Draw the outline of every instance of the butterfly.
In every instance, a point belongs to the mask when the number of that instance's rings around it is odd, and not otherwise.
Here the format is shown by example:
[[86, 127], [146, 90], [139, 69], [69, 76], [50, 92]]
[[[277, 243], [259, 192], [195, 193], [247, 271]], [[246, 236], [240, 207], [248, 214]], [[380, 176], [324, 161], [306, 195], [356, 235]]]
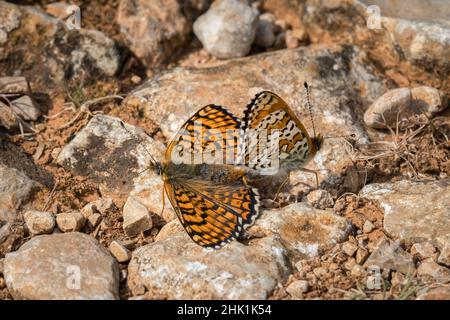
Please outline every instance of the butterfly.
[[[167, 148], [162, 162], [158, 162], [152, 158], [153, 167], [156, 173], [162, 175], [165, 192], [183, 227], [193, 241], [203, 247], [219, 248], [241, 235], [245, 228], [253, 223], [260, 213], [260, 198], [258, 189], [248, 183], [248, 177], [258, 175], [258, 171], [269, 166], [267, 158], [272, 156], [273, 146], [282, 152], [274, 156], [283, 163], [301, 162], [313, 156], [320, 147], [321, 137], [310, 137], [305, 128], [287, 104], [277, 95], [268, 91], [263, 91], [257, 95], [245, 109], [243, 122], [221, 106], [210, 104], [200, 109], [184, 123]], [[265, 129], [269, 135], [279, 131], [279, 139], [268, 147], [261, 138]]]

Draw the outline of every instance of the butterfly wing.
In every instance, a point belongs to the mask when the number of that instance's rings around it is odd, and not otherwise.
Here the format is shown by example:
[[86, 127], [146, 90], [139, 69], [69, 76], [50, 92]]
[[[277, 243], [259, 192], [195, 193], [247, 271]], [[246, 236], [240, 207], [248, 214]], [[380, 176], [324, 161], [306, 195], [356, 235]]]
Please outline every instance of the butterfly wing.
[[169, 145], [166, 151], [165, 158], [169, 162], [193, 164], [206, 163], [214, 163], [221, 164], [226, 163], [233, 164], [238, 151], [239, 142], [238, 144], [240, 123], [239, 119], [222, 107], [217, 105], [207, 105], [201, 109], [188, 120], [184, 124]]
[[[245, 143], [244, 160], [246, 165], [254, 169], [267, 169], [271, 164], [271, 158], [278, 153], [278, 160], [282, 161], [303, 161], [309, 156], [315, 153], [316, 149], [306, 129], [294, 113], [285, 102], [277, 95], [268, 91], [264, 91], [257, 94], [245, 110], [244, 122], [242, 127], [245, 133], [246, 145]], [[273, 134], [276, 130], [279, 135], [278, 144], [274, 144], [268, 143], [267, 137]]]
[[204, 247], [220, 248], [225, 244], [238, 237], [242, 232], [246, 226], [252, 224], [254, 220], [259, 214], [259, 195], [257, 190], [242, 183], [238, 183], [233, 185], [220, 185], [212, 186], [204, 181], [196, 180], [198, 181], [191, 180], [187, 183], [174, 179], [165, 183], [165, 189], [181, 223], [188, 234], [194, 242]]

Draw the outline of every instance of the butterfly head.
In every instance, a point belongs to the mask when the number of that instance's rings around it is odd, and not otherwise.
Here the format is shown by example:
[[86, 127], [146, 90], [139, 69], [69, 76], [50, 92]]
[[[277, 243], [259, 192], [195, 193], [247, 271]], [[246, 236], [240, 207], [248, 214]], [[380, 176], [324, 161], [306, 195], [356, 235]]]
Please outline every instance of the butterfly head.
[[318, 134], [318, 135], [312, 138], [311, 137], [312, 147], [312, 152], [310, 153], [314, 154], [321, 149], [323, 143], [324, 137], [320, 134]]
[[151, 167], [153, 170], [157, 175], [161, 175], [163, 170], [162, 164], [159, 162], [152, 162], [151, 165]]

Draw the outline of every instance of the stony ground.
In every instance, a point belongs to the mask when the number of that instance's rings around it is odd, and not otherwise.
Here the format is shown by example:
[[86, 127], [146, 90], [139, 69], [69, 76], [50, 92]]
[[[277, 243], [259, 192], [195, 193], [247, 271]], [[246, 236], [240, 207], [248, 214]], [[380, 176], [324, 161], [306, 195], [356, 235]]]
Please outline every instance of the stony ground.
[[[450, 120], [447, 96], [450, 92], [450, 23], [436, 14], [431, 20], [417, 2], [420, 18], [382, 16], [379, 28], [368, 28], [366, 7], [356, 1], [262, 1], [210, 0], [124, 0], [116, 1], [73, 1], [81, 10], [81, 29], [69, 30], [67, 4], [47, 1], [0, 2], [0, 299], [352, 299], [450, 299]], [[303, 85], [309, 82], [316, 130], [326, 136], [343, 136], [347, 138], [329, 138], [307, 168], [318, 171], [319, 187], [313, 176], [297, 169], [289, 173], [289, 183], [279, 190], [284, 177], [271, 177], [261, 182], [260, 191], [265, 196], [263, 213], [241, 238], [218, 251], [206, 250], [194, 244], [183, 230], [168, 202], [164, 208], [161, 178], [148, 169], [149, 155], [161, 160], [168, 141], [188, 117], [207, 103], [221, 104], [240, 117], [252, 97], [261, 90], [272, 90], [284, 98], [311, 132]]]

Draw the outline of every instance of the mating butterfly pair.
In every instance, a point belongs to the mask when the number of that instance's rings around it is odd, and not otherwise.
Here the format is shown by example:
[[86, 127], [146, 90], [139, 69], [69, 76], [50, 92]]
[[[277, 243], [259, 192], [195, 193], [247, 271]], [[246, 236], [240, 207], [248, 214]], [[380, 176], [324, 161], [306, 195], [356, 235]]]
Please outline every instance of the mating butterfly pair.
[[[319, 148], [322, 140], [320, 136], [311, 138], [305, 128], [294, 113], [280, 97], [270, 91], [263, 91], [257, 95], [246, 108], [242, 125], [239, 119], [219, 105], [207, 105], [194, 114], [180, 129], [168, 146], [162, 163], [154, 163], [154, 168], [163, 177], [165, 191], [182, 225], [193, 241], [204, 247], [219, 248], [239, 236], [247, 226], [253, 223], [260, 211], [260, 202], [258, 190], [247, 183], [247, 175], [249, 171], [267, 168], [269, 164], [268, 157], [273, 157], [273, 150], [278, 151], [277, 159], [282, 163], [296, 163], [300, 165], [315, 154]], [[215, 152], [237, 155], [240, 149], [239, 132], [244, 133], [246, 147], [243, 154], [243, 165], [222, 163], [190, 162], [179, 162], [179, 157], [191, 159], [211, 152], [212, 145]], [[268, 147], [261, 147], [261, 137], [263, 133], [270, 135], [277, 132], [276, 148]], [[258, 152], [253, 151], [263, 148]]]

